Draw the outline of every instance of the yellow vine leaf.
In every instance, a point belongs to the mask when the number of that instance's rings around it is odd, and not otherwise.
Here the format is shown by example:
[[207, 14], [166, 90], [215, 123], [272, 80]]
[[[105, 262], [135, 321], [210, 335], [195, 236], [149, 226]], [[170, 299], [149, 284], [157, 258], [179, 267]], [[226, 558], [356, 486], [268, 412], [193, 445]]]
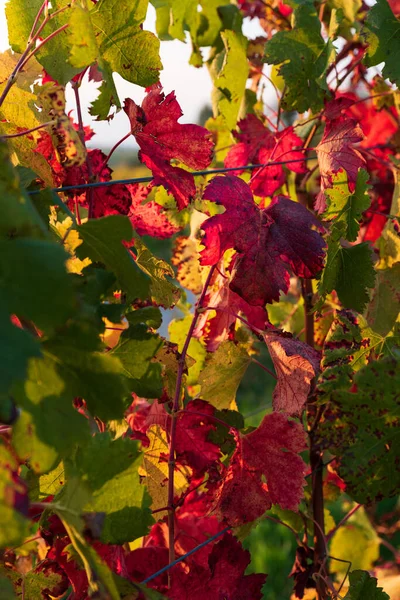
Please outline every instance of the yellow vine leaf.
[[[169, 447], [166, 432], [158, 425], [153, 425], [148, 429], [147, 433], [150, 443], [144, 454], [142, 472], [144, 476], [147, 488], [152, 498], [152, 503], [151, 507], [152, 511], [157, 511], [156, 516], [157, 520], [162, 519], [167, 513], [166, 509], [165, 511], [158, 510], [168, 505], [168, 461]], [[175, 470], [174, 481], [174, 496], [180, 496], [185, 492], [189, 485], [188, 480], [191, 474], [191, 469], [185, 467], [179, 471]]]

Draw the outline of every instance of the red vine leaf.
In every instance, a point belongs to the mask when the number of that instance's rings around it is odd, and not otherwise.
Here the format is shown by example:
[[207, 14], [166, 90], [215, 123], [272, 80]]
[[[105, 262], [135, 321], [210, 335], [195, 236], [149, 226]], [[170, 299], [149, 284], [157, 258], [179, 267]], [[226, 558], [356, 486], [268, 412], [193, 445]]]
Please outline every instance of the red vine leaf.
[[175, 584], [180, 593], [173, 597], [186, 598], [193, 600], [203, 600], [207, 598], [211, 600], [222, 598], [229, 600], [260, 600], [263, 596], [261, 588], [267, 578], [265, 574], [256, 574], [244, 575], [246, 569], [250, 563], [250, 553], [228, 532], [213, 548], [208, 560], [208, 569], [203, 572], [194, 569], [192, 573], [197, 575], [186, 581], [187, 578], [180, 578]]
[[[214, 352], [222, 342], [227, 340], [236, 322], [237, 316], [240, 312], [245, 316], [250, 325], [262, 330], [269, 324], [268, 313], [263, 307], [251, 305], [229, 287], [229, 278], [220, 271], [216, 270], [208, 288], [209, 290], [205, 298], [204, 305], [215, 308], [215, 314], [211, 317], [209, 311], [200, 314], [194, 333], [194, 337], [203, 337], [206, 341], [206, 347], [209, 352]], [[220, 265], [222, 270], [224, 268], [221, 261]]]
[[306, 208], [283, 196], [274, 197], [268, 208], [260, 210], [254, 202], [250, 188], [245, 182], [235, 176], [215, 177], [205, 190], [204, 197], [226, 207], [225, 213], [210, 218], [202, 224], [202, 228], [205, 232], [203, 243], [205, 248], [201, 253], [201, 265], [215, 265], [227, 249], [234, 248], [240, 255], [235, 267], [235, 273], [230, 285], [231, 289], [251, 305], [260, 306], [278, 299], [281, 290], [286, 293], [289, 287], [289, 268], [296, 276], [308, 278], [313, 277], [322, 269], [325, 243], [320, 234], [311, 228], [322, 230], [322, 226]]
[[305, 483], [304, 474], [306, 466], [298, 453], [306, 448], [306, 436], [301, 424], [289, 420], [281, 413], [273, 413], [265, 416], [261, 424], [255, 431], [243, 436], [237, 435], [237, 447], [226, 475], [217, 495], [216, 512], [231, 525], [235, 526], [255, 520], [274, 504], [278, 504], [283, 508], [296, 511], [301, 500]]
[[309, 345], [294, 339], [288, 334], [280, 334], [276, 332], [265, 332], [264, 338], [274, 365], [277, 377], [277, 383], [273, 393], [273, 406], [275, 411], [282, 411], [291, 415], [296, 415], [300, 414], [306, 402], [310, 389], [311, 380], [319, 374], [320, 354]]
[[[295, 134], [291, 126], [280, 132], [274, 134], [254, 115], [249, 115], [239, 122], [240, 133], [233, 133], [239, 141], [229, 152], [224, 161], [226, 167], [237, 167], [246, 165], [250, 163], [257, 164], [264, 164], [271, 160], [275, 162], [304, 159], [304, 155], [301, 149], [303, 142], [300, 137]], [[286, 179], [283, 165], [271, 165], [254, 171], [249, 185], [254, 194], [264, 197], [273, 195], [278, 188], [282, 186]], [[304, 161], [289, 163], [285, 167], [297, 173], [303, 173], [307, 171], [306, 165]], [[238, 175], [244, 171], [238, 170]], [[298, 146], [299, 150], [292, 150]]]
[[177, 202], [179, 209], [183, 209], [193, 197], [196, 191], [193, 175], [181, 168], [172, 166], [169, 161], [175, 159], [195, 170], [205, 169], [212, 161], [213, 145], [210, 133], [203, 127], [191, 124], [181, 124], [177, 121], [183, 114], [173, 91], [165, 97], [160, 84], [155, 84], [149, 88], [140, 108], [132, 99], [125, 99], [124, 109], [130, 121], [132, 132], [140, 148], [139, 159], [152, 171], [154, 178], [154, 185], [162, 185], [173, 194]]
[[167, 217], [162, 207], [154, 201], [150, 201], [143, 204], [142, 203], [147, 197], [151, 190], [151, 186], [144, 186], [140, 184], [135, 184], [126, 186], [131, 196], [131, 204], [128, 215], [135, 230], [141, 236], [145, 235], [161, 239], [169, 238], [181, 229], [170, 222]]
[[320, 212], [324, 212], [326, 205], [324, 189], [332, 187], [332, 175], [343, 169], [347, 174], [350, 192], [354, 191], [359, 168], [365, 167], [365, 160], [358, 150], [352, 146], [364, 139], [364, 134], [357, 121], [341, 112], [349, 108], [353, 102], [348, 98], [342, 97], [331, 101], [327, 105], [325, 111], [326, 124], [323, 136], [316, 148], [321, 178], [321, 191], [317, 196], [316, 209]]

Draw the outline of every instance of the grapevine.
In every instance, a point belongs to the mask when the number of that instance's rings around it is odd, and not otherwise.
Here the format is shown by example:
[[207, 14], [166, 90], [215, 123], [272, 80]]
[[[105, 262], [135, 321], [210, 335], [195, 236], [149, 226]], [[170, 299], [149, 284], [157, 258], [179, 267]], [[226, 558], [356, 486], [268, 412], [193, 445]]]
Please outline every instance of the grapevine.
[[[55, 599], [289, 600], [396, 600], [400, 586], [399, 463], [400, 441], [400, 230], [399, 226], [400, 104], [400, 5], [398, 1], [284, 0], [154, 0], [156, 32], [146, 30], [149, 0], [7, 0], [6, 13], [10, 49], [0, 54], [0, 202], [0, 340], [2, 351], [0, 389], [0, 598], [29, 600]], [[159, 46], [172, 40], [191, 44], [191, 68], [207, 68], [212, 82], [212, 116], [200, 124], [183, 123], [180, 101], [173, 90], [164, 90]], [[111, 123], [118, 112], [126, 119], [126, 132], [111, 149], [93, 147], [97, 120]], [[135, 141], [140, 171], [122, 179], [114, 175], [110, 163], [126, 140]], [[116, 75], [145, 90], [142, 102], [120, 97]], [[87, 114], [83, 108], [81, 90], [86, 81], [98, 83]], [[254, 39], [245, 35], [249, 21], [264, 32]], [[73, 90], [74, 106], [66, 102], [67, 89]]]

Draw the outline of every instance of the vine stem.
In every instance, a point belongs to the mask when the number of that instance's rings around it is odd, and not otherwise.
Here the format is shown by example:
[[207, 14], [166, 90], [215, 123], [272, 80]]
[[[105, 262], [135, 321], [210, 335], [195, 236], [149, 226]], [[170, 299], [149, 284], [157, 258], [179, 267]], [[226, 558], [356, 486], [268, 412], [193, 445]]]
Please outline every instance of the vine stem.
[[[87, 169], [89, 181], [93, 183], [93, 172], [92, 167], [86, 145], [81, 105], [79, 92], [80, 82], [73, 82], [72, 85], [75, 97], [78, 120], [78, 124], [79, 128], [78, 132], [79, 134], [86, 153], [86, 157], [85, 161]], [[89, 188], [87, 192], [88, 212], [88, 217], [89, 219], [93, 218], [94, 206], [94, 188]], [[79, 213], [79, 209], [78, 204], [76, 204], [77, 210], [77, 218], [80, 222]]]
[[[312, 475], [312, 503], [314, 530], [313, 532], [314, 546], [314, 564], [315, 570], [323, 577], [319, 577], [316, 582], [317, 596], [317, 600], [323, 600], [327, 599], [325, 578], [326, 546], [324, 516], [323, 475], [323, 470], [324, 466], [321, 451], [315, 446], [315, 430], [318, 422], [315, 417], [312, 428], [309, 432], [310, 446], [310, 464]], [[302, 281], [302, 292], [304, 300], [305, 314], [305, 335], [306, 341], [313, 349], [314, 345], [314, 316], [311, 311], [312, 307], [312, 299], [313, 293], [311, 280], [307, 279]], [[314, 407], [310, 406], [308, 413], [308, 417], [314, 417]]]
[[178, 360], [178, 368], [176, 384], [172, 410], [171, 415], [171, 423], [169, 441], [168, 476], [168, 519], [169, 541], [169, 564], [175, 562], [175, 517], [174, 494], [175, 451], [177, 418], [180, 411], [180, 402], [182, 381], [185, 368], [185, 364], [188, 348], [196, 326], [199, 315], [199, 310], [202, 306], [210, 283], [215, 270], [215, 264], [210, 269], [201, 294], [195, 308], [194, 315]]

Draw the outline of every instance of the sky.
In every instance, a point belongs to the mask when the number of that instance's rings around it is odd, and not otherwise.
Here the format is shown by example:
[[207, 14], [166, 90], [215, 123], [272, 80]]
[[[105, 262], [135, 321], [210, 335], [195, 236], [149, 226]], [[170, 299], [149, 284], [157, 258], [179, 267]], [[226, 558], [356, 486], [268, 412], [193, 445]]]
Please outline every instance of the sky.
[[[198, 69], [188, 64], [191, 51], [191, 44], [174, 41], [161, 42], [160, 56], [164, 68], [161, 72], [160, 79], [166, 93], [174, 90], [183, 112], [180, 122], [197, 122], [200, 111], [206, 105], [210, 105], [212, 83], [206, 67]], [[88, 112], [88, 106], [95, 97], [95, 89], [100, 85], [84, 81], [80, 91], [84, 124], [92, 127], [96, 134], [89, 145], [109, 148], [129, 131], [128, 119], [124, 112], [120, 111], [110, 123], [93, 121]], [[140, 103], [145, 93], [143, 88], [125, 81], [120, 76], [115, 74], [115, 82], [121, 100], [128, 97], [132, 98], [136, 103]], [[6, 0], [0, 0], [0, 52], [8, 48], [7, 26], [4, 11]], [[260, 26], [254, 21], [246, 21], [244, 27], [245, 34], [252, 38], [264, 33]], [[155, 9], [149, 4], [148, 14], [143, 28], [155, 32]], [[72, 91], [67, 88], [67, 110], [75, 109], [75, 103]], [[136, 147], [133, 136], [124, 143], [125, 147]]]

